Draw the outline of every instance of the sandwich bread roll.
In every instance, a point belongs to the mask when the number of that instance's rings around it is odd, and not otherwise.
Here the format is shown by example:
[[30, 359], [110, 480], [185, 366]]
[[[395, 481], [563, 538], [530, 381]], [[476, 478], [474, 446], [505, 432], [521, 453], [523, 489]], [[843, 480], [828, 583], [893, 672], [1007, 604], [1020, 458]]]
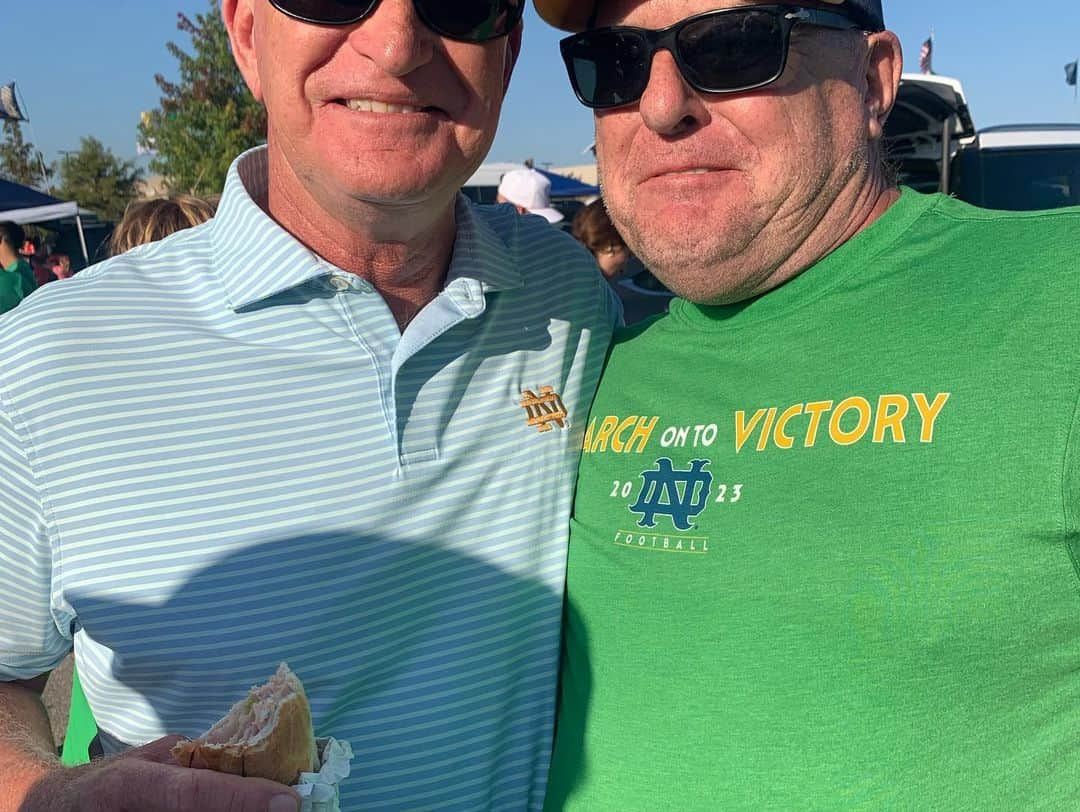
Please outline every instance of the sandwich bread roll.
[[244, 776], [265, 778], [287, 785], [295, 784], [301, 772], [312, 771], [318, 762], [309, 705], [301, 682], [285, 663], [281, 663], [276, 673], [267, 683], [254, 687], [246, 698], [236, 703], [227, 715], [197, 739], [179, 742], [171, 751], [174, 758], [181, 766], [207, 769]]

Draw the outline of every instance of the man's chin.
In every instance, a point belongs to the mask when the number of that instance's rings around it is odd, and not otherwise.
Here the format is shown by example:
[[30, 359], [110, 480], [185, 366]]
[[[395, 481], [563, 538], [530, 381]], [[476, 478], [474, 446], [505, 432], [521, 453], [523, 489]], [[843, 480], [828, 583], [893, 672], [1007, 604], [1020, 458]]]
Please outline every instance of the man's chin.
[[659, 218], [652, 220], [637, 218], [637, 224], [628, 228], [619, 227], [633, 253], [650, 267], [649, 262], [674, 274], [690, 269], [700, 269], [703, 264], [725, 264], [737, 259], [748, 241], [740, 238], [738, 233], [718, 224], [712, 225], [701, 220], [696, 222], [681, 220], [666, 222]]
[[744, 242], [732, 235], [729, 241], [715, 232], [708, 238], [697, 231], [684, 230], [681, 234], [660, 238], [652, 232], [646, 241], [628, 236], [628, 243], [640, 261], [670, 290], [681, 298], [700, 304], [717, 305], [736, 303], [752, 295], [754, 269], [746, 267], [740, 259]]
[[317, 168], [311, 181], [334, 187], [352, 199], [401, 204], [415, 204], [429, 198], [444, 199], [468, 180], [468, 168], [458, 156], [431, 150], [416, 150], [407, 154], [401, 151], [363, 152], [358, 150], [349, 155], [341, 153], [320, 154]]
[[673, 293], [680, 298], [701, 305], [724, 305], [740, 301], [742, 297], [736, 292], [717, 285], [717, 281], [706, 277], [703, 273], [703, 269], [699, 266], [694, 273], [690, 274], [671, 273], [665, 274], [653, 271], [654, 275]]
[[401, 172], [387, 173], [381, 175], [371, 172], [338, 172], [332, 184], [327, 184], [324, 176], [319, 184], [336, 190], [343, 200], [351, 199], [357, 204], [394, 208], [407, 208], [444, 203], [455, 196], [456, 186], [443, 175], [436, 173], [418, 174], [414, 167], [412, 173]]

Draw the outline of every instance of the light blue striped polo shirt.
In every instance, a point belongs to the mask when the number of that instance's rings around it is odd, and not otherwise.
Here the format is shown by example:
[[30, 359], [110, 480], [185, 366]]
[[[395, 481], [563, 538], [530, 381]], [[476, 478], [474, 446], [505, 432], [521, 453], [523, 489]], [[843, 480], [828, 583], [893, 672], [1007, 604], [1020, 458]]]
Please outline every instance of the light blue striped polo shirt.
[[0, 567], [0, 679], [28, 678], [54, 667], [73, 645], [83, 684], [109, 750], [176, 732], [197, 736], [284, 659], [305, 681], [318, 734], [348, 739], [358, 756], [342, 794], [344, 810], [519, 810], [541, 806], [549, 760], [569, 508], [586, 418], [617, 309], [589, 254], [541, 219], [457, 200], [457, 237], [445, 288], [401, 334], [385, 302], [368, 284], [327, 264], [280, 228], [256, 204], [266, 190], [265, 151], [255, 149], [233, 164], [216, 220], [100, 264], [67, 281], [47, 285], [0, 321]]

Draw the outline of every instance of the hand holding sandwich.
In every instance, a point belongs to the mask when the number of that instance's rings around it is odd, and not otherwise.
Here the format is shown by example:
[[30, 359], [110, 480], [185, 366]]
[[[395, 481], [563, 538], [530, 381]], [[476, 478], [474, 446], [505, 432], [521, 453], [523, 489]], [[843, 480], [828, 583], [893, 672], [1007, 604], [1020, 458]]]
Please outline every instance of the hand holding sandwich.
[[170, 750], [184, 739], [178, 736], [168, 736], [120, 755], [75, 768], [59, 768], [48, 773], [33, 786], [19, 808], [19, 812], [97, 812], [104, 809], [113, 812], [297, 812], [300, 804], [298, 796], [285, 786], [267, 779], [244, 777], [207, 770], [193, 770], [176, 765]]
[[[315, 769], [318, 759], [307, 698], [299, 680], [283, 662], [269, 682], [255, 687], [203, 736], [194, 740], [170, 735], [128, 752], [79, 767], [65, 768], [56, 761], [47, 722], [37, 698], [23, 687], [0, 684], [0, 730], [8, 735], [0, 735], [0, 812], [209, 812], [298, 812], [301, 799], [290, 787], [303, 772]], [[27, 687], [38, 693], [43, 681]]]

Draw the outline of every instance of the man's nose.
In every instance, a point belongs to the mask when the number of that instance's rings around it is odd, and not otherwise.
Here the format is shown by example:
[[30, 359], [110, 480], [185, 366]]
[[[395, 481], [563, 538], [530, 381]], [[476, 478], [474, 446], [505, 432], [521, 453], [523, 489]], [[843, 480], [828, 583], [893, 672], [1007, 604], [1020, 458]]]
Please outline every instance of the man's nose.
[[648, 84], [639, 102], [639, 108], [643, 121], [648, 128], [661, 135], [676, 135], [703, 123], [706, 113], [702, 99], [685, 80], [672, 54], [666, 50], [660, 50], [655, 53], [651, 65]]
[[382, 0], [371, 13], [356, 25], [349, 35], [349, 43], [355, 50], [369, 58], [386, 73], [395, 76], [404, 76], [421, 66], [431, 61], [434, 51], [434, 40], [437, 35], [426, 27], [417, 14], [412, 0]]

